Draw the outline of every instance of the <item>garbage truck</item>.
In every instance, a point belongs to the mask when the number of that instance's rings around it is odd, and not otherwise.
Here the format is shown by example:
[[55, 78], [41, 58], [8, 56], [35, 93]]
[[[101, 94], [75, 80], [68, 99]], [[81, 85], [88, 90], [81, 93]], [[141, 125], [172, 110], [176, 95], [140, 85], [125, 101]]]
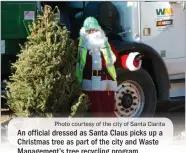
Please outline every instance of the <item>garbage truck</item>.
[[28, 2], [2, 2], [1, 12], [2, 18], [2, 25], [1, 29], [2, 33], [1, 38], [2, 73], [1, 75], [2, 79], [7, 79], [11, 72], [10, 63], [15, 62], [16, 58], [15, 56], [20, 50], [19, 44], [24, 43], [29, 33], [27, 24], [35, 19], [38, 11], [40, 11], [42, 6], [49, 5], [52, 7], [58, 6], [60, 13], [60, 19], [59, 24], [62, 26], [66, 26], [71, 33], [72, 40], [78, 39], [79, 35], [79, 31], [85, 18], [89, 16], [94, 16], [98, 21], [105, 32], [109, 40], [116, 48], [120, 55], [126, 54], [132, 52], [138, 52], [143, 55], [142, 62], [142, 69], [135, 71], [131, 71], [121, 68], [117, 69], [118, 88], [115, 94], [115, 112], [118, 117], [130, 117], [153, 116], [157, 105], [164, 102], [185, 98], [185, 76], [186, 28], [186, 17], [185, 2], [156, 2], [152, 1], [136, 2], [131, 2], [123, 1], [119, 2], [113, 1], [106, 2], [102, 1], [98, 2], [90, 2], [86, 1], [78, 2], [40, 1], [33, 2], [26, 1]]

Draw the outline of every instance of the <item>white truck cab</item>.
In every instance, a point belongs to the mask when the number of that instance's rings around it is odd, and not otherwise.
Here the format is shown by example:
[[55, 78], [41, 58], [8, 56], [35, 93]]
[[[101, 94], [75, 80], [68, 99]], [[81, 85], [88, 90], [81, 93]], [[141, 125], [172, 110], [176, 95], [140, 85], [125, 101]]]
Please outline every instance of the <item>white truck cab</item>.
[[[147, 57], [143, 61], [143, 68], [145, 72], [128, 72], [118, 73], [118, 79], [123, 81], [119, 81], [118, 90], [116, 93], [116, 114], [119, 116], [143, 116], [143, 112], [153, 112], [155, 105], [152, 105], [153, 101], [164, 101], [176, 98], [185, 98], [185, 71], [186, 67], [185, 64], [186, 42], [186, 15], [185, 2], [140, 2], [114, 1], [112, 2], [101, 2], [105, 4], [99, 4], [99, 2], [84, 2], [83, 13], [79, 12], [76, 16], [95, 16], [100, 22], [104, 22], [104, 27], [109, 27], [109, 21], [113, 23], [112, 18], [116, 18], [115, 21], [123, 30], [117, 33], [121, 38], [121, 41], [111, 38], [112, 42], [114, 42], [121, 54], [127, 52], [138, 51]], [[70, 6], [75, 8], [83, 7], [83, 3], [77, 2], [69, 2]], [[130, 103], [136, 103], [139, 106], [132, 106], [128, 109]], [[147, 98], [149, 94], [152, 98], [155, 94], [158, 99]], [[148, 85], [153, 84], [154, 88]], [[117, 19], [117, 14], [119, 14], [119, 19]], [[150, 91], [145, 91], [147, 87]], [[145, 76], [150, 75], [150, 78]], [[137, 112], [133, 111], [137, 109]], [[154, 94], [150, 93], [154, 92]]]
[[125, 40], [134, 41], [139, 41], [144, 43], [150, 46], [156, 50], [160, 55], [163, 59], [166, 65], [171, 82], [170, 97], [181, 97], [185, 96], [185, 82], [184, 84], [185, 76], [185, 71], [186, 67], [185, 64], [186, 42], [186, 15], [185, 2], [112, 2], [117, 8], [120, 13], [120, 22], [124, 28], [128, 30], [128, 32], [125, 37]]
[[[185, 96], [185, 82], [184, 84], [186, 67], [185, 63], [186, 43], [186, 15], [185, 2], [174, 2], [176, 3], [168, 2], [140, 2], [141, 10], [141, 16], [140, 14], [141, 20], [141, 41], [144, 43], [149, 45], [155, 49], [161, 56], [164, 60], [166, 65], [171, 82], [170, 97], [178, 97]], [[151, 32], [148, 36], [144, 35], [145, 28], [150, 28]]]

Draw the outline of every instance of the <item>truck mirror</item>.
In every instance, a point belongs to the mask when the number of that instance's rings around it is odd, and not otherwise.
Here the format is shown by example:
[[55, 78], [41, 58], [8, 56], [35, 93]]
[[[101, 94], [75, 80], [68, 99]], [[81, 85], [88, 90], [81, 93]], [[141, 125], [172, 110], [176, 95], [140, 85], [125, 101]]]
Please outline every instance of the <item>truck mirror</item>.
[[180, 4], [182, 8], [183, 11], [185, 8], [185, 4], [186, 2], [184, 1], [181, 2], [181, 1], [176, 2], [172, 1], [168, 3], [171, 5], [176, 4]]
[[185, 8], [185, 4], [186, 2], [185, 1], [181, 3], [183, 4], [181, 4], [182, 6], [183, 11]]

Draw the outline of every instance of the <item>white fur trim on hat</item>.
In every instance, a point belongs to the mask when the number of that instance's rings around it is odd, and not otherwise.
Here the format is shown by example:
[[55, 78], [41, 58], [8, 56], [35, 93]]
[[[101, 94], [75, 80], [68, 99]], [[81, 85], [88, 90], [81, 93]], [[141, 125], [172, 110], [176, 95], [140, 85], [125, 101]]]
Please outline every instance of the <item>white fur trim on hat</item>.
[[86, 35], [85, 28], [83, 26], [80, 30], [80, 31], [79, 35], [80, 33], [80, 37], [86, 37], [87, 33]]
[[131, 71], [134, 71], [139, 70], [142, 64], [142, 60], [139, 61], [139, 66], [137, 67], [135, 67], [133, 63], [136, 56], [140, 54], [137, 52], [132, 52], [134, 53], [130, 53], [127, 58], [126, 63], [127, 68]]

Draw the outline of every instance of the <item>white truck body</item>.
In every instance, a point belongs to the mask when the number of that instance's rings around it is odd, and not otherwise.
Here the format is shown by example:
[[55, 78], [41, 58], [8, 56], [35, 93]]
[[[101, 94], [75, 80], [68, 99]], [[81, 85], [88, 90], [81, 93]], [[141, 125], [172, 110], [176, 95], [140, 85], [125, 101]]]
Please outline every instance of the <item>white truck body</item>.
[[[185, 62], [186, 44], [186, 9], [184, 8], [185, 2], [169, 3], [171, 2], [113, 2], [117, 8], [120, 14], [120, 24], [126, 29], [130, 29], [126, 35], [125, 40], [142, 42], [150, 46], [156, 50], [161, 56], [164, 60], [170, 77], [170, 80], [174, 79], [180, 79], [185, 80], [185, 72], [186, 66]], [[179, 83], [171, 83], [170, 97], [180, 97], [185, 96], [185, 85], [184, 81]], [[144, 31], [145, 27], [150, 29], [150, 35], [144, 35]], [[165, 22], [162, 24], [168, 24], [165, 26], [157, 26], [157, 21]]]

